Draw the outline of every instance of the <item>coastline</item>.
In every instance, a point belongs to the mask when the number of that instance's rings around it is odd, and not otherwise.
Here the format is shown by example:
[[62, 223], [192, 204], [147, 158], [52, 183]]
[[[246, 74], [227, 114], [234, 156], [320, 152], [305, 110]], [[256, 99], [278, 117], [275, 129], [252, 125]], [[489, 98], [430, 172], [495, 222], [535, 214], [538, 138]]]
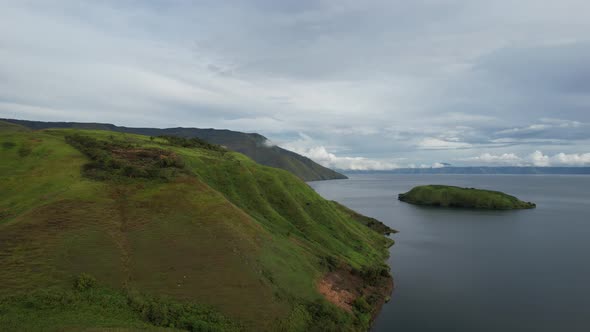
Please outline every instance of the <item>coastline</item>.
[[395, 287], [394, 278], [390, 275], [384, 288], [383, 287], [382, 299], [376, 303], [370, 322], [369, 327], [369, 332], [372, 328], [377, 318], [381, 313], [383, 306], [391, 300]]

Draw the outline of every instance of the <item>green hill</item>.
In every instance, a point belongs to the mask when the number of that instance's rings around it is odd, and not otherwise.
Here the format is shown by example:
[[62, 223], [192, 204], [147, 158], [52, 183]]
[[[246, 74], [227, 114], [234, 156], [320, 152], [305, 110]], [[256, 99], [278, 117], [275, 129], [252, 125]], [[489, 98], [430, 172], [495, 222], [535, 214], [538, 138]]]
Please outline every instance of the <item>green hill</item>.
[[[148, 329], [168, 328], [201, 331], [245, 330], [250, 331], [360, 331], [368, 329], [370, 321], [391, 290], [391, 278], [384, 262], [393, 241], [367, 226], [367, 220], [334, 202], [325, 200], [301, 180], [286, 171], [260, 165], [243, 155], [197, 139], [146, 136], [98, 130], [57, 129], [34, 131], [0, 121], [0, 272], [0, 325], [5, 330], [71, 330], [101, 328]], [[379, 227], [381, 233], [390, 232]]]
[[308, 158], [274, 145], [270, 145], [268, 139], [261, 135], [253, 133], [246, 133], [227, 130], [188, 128], [169, 128], [165, 129], [151, 128], [133, 128], [117, 126], [111, 124], [64, 122], [48, 122], [5, 119], [1, 120], [24, 126], [36, 130], [54, 128], [62, 128], [104, 130], [137, 134], [149, 136], [157, 136], [170, 135], [190, 138], [194, 137], [202, 139], [214, 144], [222, 145], [231, 150], [244, 154], [262, 165], [284, 169], [294, 174], [305, 181], [311, 181], [337, 179], [346, 179], [346, 176], [316, 163]]
[[483, 190], [471, 188], [462, 188], [453, 186], [435, 185], [429, 185], [425, 186], [418, 186], [406, 193], [399, 194], [399, 200], [408, 203], [422, 205], [461, 208], [490, 209], [502, 210], [515, 209], [527, 209], [536, 207], [535, 203], [524, 202], [512, 196], [497, 191]]

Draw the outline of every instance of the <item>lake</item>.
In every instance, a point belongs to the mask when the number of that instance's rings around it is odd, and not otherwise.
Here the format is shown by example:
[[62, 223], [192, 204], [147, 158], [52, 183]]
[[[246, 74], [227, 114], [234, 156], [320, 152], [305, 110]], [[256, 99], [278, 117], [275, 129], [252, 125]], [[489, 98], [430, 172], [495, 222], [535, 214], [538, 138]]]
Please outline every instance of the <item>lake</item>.
[[[386, 304], [375, 323], [373, 331], [590, 331], [590, 176], [553, 175], [420, 175], [365, 174], [350, 175], [350, 179], [314, 182], [308, 183], [323, 197], [337, 201], [361, 213], [378, 219], [401, 232], [392, 236], [397, 243], [391, 248], [390, 264], [395, 284], [392, 300]], [[494, 211], [447, 209], [415, 206], [397, 200], [397, 194], [422, 184], [440, 184], [498, 190], [538, 204], [536, 210]]]

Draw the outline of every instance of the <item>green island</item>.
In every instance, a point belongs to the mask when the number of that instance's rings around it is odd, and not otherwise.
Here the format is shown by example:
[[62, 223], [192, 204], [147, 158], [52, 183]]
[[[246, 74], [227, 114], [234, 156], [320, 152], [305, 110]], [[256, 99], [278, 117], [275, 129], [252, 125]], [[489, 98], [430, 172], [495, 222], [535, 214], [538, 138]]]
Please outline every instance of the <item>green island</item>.
[[421, 205], [442, 207], [461, 208], [484, 209], [502, 210], [519, 209], [528, 209], [535, 208], [537, 204], [522, 201], [515, 197], [501, 192], [471, 188], [463, 188], [454, 186], [438, 185], [427, 185], [415, 187], [406, 193], [399, 194], [398, 199], [401, 201], [412, 204]]
[[119, 331], [147, 330], [180, 331], [366, 331], [393, 289], [393, 282], [385, 261], [393, 240], [383, 235], [396, 232], [385, 225], [323, 198], [298, 177], [287, 171], [258, 164], [246, 156], [200, 139], [169, 136], [149, 136], [100, 130], [60, 129], [35, 130], [0, 121], [0, 272], [0, 325], [6, 331], [39, 330], [50, 331], [115, 329]]

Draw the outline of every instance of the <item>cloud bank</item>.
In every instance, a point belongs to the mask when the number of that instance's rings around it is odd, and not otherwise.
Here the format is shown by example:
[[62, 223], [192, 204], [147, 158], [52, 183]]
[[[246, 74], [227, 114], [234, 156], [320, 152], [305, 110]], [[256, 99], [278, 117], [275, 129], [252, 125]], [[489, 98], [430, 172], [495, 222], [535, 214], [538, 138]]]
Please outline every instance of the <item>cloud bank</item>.
[[558, 153], [550, 156], [545, 154], [538, 150], [524, 157], [521, 157], [512, 153], [506, 153], [499, 155], [494, 155], [489, 153], [485, 153], [478, 156], [462, 159], [460, 160], [479, 165], [513, 166], [537, 166], [541, 167], [562, 166], [590, 166], [590, 153], [574, 154]]

